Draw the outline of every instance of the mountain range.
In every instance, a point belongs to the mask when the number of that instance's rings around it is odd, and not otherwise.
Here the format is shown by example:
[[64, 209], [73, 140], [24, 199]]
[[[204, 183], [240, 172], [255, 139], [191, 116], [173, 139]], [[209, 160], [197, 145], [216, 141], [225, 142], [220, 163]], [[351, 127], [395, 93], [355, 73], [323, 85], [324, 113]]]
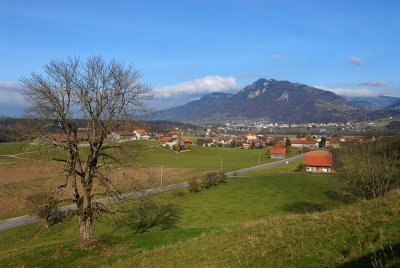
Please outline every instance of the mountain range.
[[[159, 111], [151, 114], [149, 120], [164, 120], [188, 122], [219, 122], [229, 120], [252, 119], [264, 119], [276, 122], [342, 122], [368, 120], [396, 114], [398, 112], [377, 109], [372, 110], [359, 100], [355, 99], [347, 99], [332, 92], [298, 83], [294, 83], [287, 81], [280, 81], [272, 79], [260, 79], [245, 87], [236, 94], [222, 93], [214, 92], [199, 99], [177, 107]], [[391, 102], [387, 100], [387, 105], [395, 105], [396, 99]], [[371, 103], [371, 107], [379, 107], [372, 105]]]
[[400, 108], [400, 98], [396, 97], [380, 95], [381, 96], [361, 97], [349, 97], [345, 96], [345, 99], [351, 103], [351, 104], [371, 110], [389, 110], [396, 109]]

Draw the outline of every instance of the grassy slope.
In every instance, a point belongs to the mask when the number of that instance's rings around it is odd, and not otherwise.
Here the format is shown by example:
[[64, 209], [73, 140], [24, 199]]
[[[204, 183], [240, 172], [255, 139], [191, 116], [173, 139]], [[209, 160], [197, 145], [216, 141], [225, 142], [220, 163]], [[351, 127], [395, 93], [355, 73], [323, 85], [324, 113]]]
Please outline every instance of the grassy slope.
[[272, 169], [256, 172], [245, 177], [231, 180], [216, 187], [193, 194], [186, 191], [178, 198], [172, 192], [159, 197], [163, 203], [173, 204], [177, 213], [162, 228], [159, 226], [143, 234], [136, 234], [132, 226], [126, 223], [126, 215], [115, 215], [111, 217], [102, 217], [96, 227], [96, 234], [100, 242], [90, 251], [81, 250], [75, 247], [78, 239], [76, 222], [54, 226], [48, 231], [36, 224], [0, 233], [0, 262], [5, 266], [50, 266], [61, 265], [67, 266], [86, 265], [113, 264], [123, 259], [128, 259], [147, 249], [157, 248], [213, 233], [221, 232], [224, 228], [233, 229], [237, 228], [247, 221], [263, 219], [272, 215], [284, 215], [304, 209], [308, 211], [319, 210], [337, 207], [339, 203], [328, 198], [324, 192], [339, 188], [330, 177], [301, 174], [290, 171], [295, 167], [297, 163], [292, 163], [287, 166], [276, 167]]
[[115, 267], [192, 267], [225, 266], [270, 267], [371, 267], [374, 263], [378, 268], [382, 264], [397, 268], [400, 264], [400, 236], [399, 232], [400, 224], [400, 192], [395, 192], [388, 196], [356, 205], [343, 207], [339, 209], [312, 214], [283, 216], [247, 223], [238, 228], [194, 238], [188, 241], [143, 252], [137, 256], [116, 263]]

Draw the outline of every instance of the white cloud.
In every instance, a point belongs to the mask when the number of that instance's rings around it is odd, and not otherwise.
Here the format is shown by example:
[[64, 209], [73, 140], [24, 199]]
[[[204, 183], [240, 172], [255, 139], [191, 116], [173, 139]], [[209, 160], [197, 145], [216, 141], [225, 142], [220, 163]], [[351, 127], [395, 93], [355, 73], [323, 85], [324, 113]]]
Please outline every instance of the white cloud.
[[275, 61], [282, 61], [287, 60], [287, 58], [279, 54], [275, 54], [271, 56], [271, 59]]
[[329, 88], [324, 86], [318, 85], [316, 86], [314, 86], [314, 87], [333, 92], [338, 95], [344, 96], [361, 97], [372, 97], [382, 95], [387, 95], [387, 92], [385, 92], [381, 90], [361, 89], [355, 89], [335, 88]]
[[359, 57], [353, 56], [350, 58], [350, 62], [351, 64], [359, 66], [364, 64], [364, 61]]
[[180, 96], [185, 95], [199, 95], [214, 92], [231, 92], [239, 89], [240, 87], [237, 83], [235, 77], [229, 76], [231, 77], [211, 76], [207, 76], [202, 78], [189, 81], [168, 86], [157, 87], [153, 89], [153, 92], [156, 97], [163, 98], [167, 98]]
[[15, 104], [24, 104], [25, 100], [22, 94], [21, 93], [22, 89], [20, 84], [17, 82], [4, 81], [0, 81], [0, 103]]
[[369, 86], [378, 87], [386, 85], [385, 81], [366, 81], [359, 83], [356, 85], [363, 86]]

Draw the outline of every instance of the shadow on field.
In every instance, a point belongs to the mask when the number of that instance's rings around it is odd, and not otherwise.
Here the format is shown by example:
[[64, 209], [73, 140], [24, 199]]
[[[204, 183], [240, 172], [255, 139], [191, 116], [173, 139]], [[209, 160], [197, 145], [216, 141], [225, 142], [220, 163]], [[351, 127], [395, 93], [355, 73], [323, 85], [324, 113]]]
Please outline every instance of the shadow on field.
[[135, 233], [139, 234], [144, 233], [151, 229], [156, 228], [163, 230], [168, 229], [174, 228], [176, 223], [179, 218], [180, 211], [175, 205], [171, 204], [163, 204], [159, 202], [155, 202], [150, 199], [146, 200], [146, 199], [135, 204], [126, 215], [125, 219], [121, 223], [124, 225], [128, 225]]
[[287, 212], [295, 213], [300, 214], [308, 213], [319, 212], [324, 211], [328, 209], [327, 207], [321, 204], [308, 202], [302, 201], [297, 201], [290, 204], [285, 204], [283, 207], [283, 209]]
[[390, 268], [400, 267], [400, 243], [394, 244], [396, 245], [382, 247], [380, 250], [372, 252], [359, 258], [345, 263], [339, 266], [340, 268], [355, 267], [353, 268], [360, 267], [392, 267]]
[[149, 209], [146, 216], [139, 218], [137, 222], [132, 226], [136, 229], [136, 233], [143, 233], [149, 230], [149, 229], [157, 227], [163, 230], [170, 229], [174, 227], [179, 217], [179, 210], [176, 206], [169, 204], [165, 205], [161, 205], [154, 209]]
[[330, 199], [334, 201], [337, 201], [346, 204], [353, 204], [357, 201], [354, 196], [347, 192], [342, 191], [330, 190], [329, 191], [325, 191], [324, 194]]

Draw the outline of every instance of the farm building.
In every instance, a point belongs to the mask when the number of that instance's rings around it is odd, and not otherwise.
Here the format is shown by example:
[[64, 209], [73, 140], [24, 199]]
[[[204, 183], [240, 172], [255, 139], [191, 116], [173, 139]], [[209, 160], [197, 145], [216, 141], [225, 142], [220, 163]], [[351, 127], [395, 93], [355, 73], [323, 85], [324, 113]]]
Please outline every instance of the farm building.
[[324, 173], [331, 172], [331, 170], [333, 165], [333, 161], [332, 156], [330, 152], [321, 150], [316, 150], [318, 151], [313, 151], [309, 152], [304, 155], [304, 160], [303, 164], [305, 165], [305, 170], [309, 172], [326, 172]]
[[319, 142], [315, 140], [307, 140], [303, 138], [292, 138], [290, 139], [291, 145], [292, 147], [305, 148], [318, 148]]
[[282, 159], [286, 158], [286, 149], [284, 145], [282, 144], [276, 144], [270, 151], [271, 159]]

